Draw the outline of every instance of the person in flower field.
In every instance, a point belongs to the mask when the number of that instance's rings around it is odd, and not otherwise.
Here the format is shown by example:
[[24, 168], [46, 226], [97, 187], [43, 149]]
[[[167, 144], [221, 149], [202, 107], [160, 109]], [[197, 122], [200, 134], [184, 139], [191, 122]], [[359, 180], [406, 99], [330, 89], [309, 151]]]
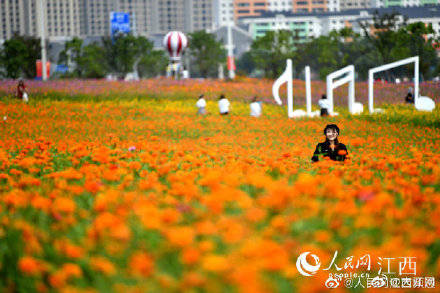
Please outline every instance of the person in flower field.
[[322, 143], [318, 143], [312, 158], [312, 162], [316, 162], [319, 161], [320, 157], [324, 158], [328, 158], [335, 161], [345, 161], [348, 154], [346, 146], [338, 141], [338, 138], [340, 131], [336, 124], [330, 124], [325, 127], [324, 132], [325, 137], [326, 135], [326, 140]]
[[28, 95], [26, 91], [26, 87], [23, 80], [19, 80], [16, 92], [16, 97], [26, 102], [28, 101]]
[[229, 111], [230, 103], [226, 97], [222, 94], [219, 99], [218, 103], [220, 115], [228, 115], [229, 113]]
[[414, 88], [410, 87], [409, 86], [407, 96], [405, 98], [405, 102], [408, 103], [412, 103], [413, 105], [414, 101], [414, 98], [413, 89]]
[[197, 109], [198, 107], [198, 112], [196, 112], [200, 115], [206, 115], [206, 108], [207, 104], [205, 99], [204, 98], [204, 94], [200, 95], [198, 100], [196, 104]]
[[252, 99], [252, 103], [250, 105], [250, 115], [253, 117], [260, 117], [262, 113], [262, 108], [261, 103], [256, 96]]
[[325, 94], [323, 94], [321, 98], [318, 102], [318, 106], [319, 105], [321, 109], [320, 113], [321, 117], [328, 116], [329, 116], [329, 114], [328, 110], [330, 107], [330, 103]]

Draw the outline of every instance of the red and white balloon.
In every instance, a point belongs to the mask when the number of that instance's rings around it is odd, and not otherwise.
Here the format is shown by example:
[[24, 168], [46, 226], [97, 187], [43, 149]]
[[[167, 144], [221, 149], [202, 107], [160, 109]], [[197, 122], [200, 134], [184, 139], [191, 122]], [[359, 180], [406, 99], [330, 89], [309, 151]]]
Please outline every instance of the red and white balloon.
[[183, 52], [187, 47], [188, 43], [187, 37], [181, 32], [177, 31], [171, 31], [164, 37], [163, 44], [164, 46], [167, 50], [170, 56], [170, 59], [176, 61], [180, 60], [180, 58]]

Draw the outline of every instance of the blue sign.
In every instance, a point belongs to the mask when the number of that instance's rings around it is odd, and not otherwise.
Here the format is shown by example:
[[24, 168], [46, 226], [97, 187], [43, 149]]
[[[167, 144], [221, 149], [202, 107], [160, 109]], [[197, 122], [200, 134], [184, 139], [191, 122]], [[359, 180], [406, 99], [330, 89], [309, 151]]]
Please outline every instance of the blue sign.
[[130, 18], [129, 13], [121, 12], [111, 12], [110, 16], [111, 28], [111, 34], [112, 36], [119, 33], [129, 33], [130, 31]]
[[63, 74], [67, 72], [68, 70], [68, 66], [63, 64], [58, 64], [56, 67], [55, 72], [61, 73]]

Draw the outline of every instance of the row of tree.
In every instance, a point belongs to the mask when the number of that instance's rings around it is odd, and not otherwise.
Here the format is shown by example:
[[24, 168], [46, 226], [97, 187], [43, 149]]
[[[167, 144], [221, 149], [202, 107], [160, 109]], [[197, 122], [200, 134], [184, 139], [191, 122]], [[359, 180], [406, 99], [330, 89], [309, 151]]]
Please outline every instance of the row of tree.
[[[420, 73], [423, 78], [429, 79], [440, 74], [440, 59], [436, 52], [440, 40], [434, 38], [435, 33], [431, 25], [427, 26], [421, 22], [409, 24], [396, 13], [382, 16], [374, 16], [373, 24], [359, 23], [364, 33], [360, 35], [347, 28], [340, 31], [334, 31], [327, 35], [305, 41], [298, 37], [298, 32], [285, 30], [274, 32], [269, 32], [253, 41], [250, 51], [242, 55], [236, 63], [240, 74], [247, 75], [262, 76], [274, 79], [284, 71], [286, 58], [293, 59], [295, 77], [302, 78], [303, 70], [307, 64], [322, 79], [331, 72], [351, 64], [355, 65], [358, 79], [367, 79], [368, 69], [373, 67], [416, 55], [420, 56]], [[82, 78], [99, 78], [112, 74], [122, 78], [131, 72], [137, 72], [140, 77], [151, 77], [164, 74], [168, 63], [168, 57], [163, 50], [155, 50], [151, 41], [144, 37], [136, 37], [132, 35], [119, 35], [112, 38], [104, 37], [101, 41], [85, 45], [82, 39], [76, 38], [65, 43], [64, 50], [60, 53], [58, 63], [68, 65], [70, 71], [64, 76]], [[0, 74], [12, 78], [22, 77], [33, 78], [36, 73], [35, 61], [40, 58], [40, 42], [38, 38], [15, 35], [4, 43], [0, 51]], [[189, 49], [185, 57], [189, 61], [191, 76], [206, 77], [217, 77], [219, 66], [225, 66], [226, 56], [222, 40], [218, 41], [213, 34], [202, 31], [189, 34]], [[411, 65], [387, 71], [383, 77], [390, 80], [394, 77], [412, 76]]]
[[119, 35], [112, 38], [107, 37], [102, 38], [101, 42], [95, 42], [84, 46], [82, 39], [75, 38], [65, 43], [65, 47], [59, 56], [58, 63], [67, 64], [70, 69], [68, 76], [82, 78], [99, 78], [111, 73], [119, 78], [124, 78], [128, 73], [136, 71], [142, 77], [151, 77], [162, 73], [162, 69], [167, 63], [167, 59], [163, 51], [153, 50], [153, 43], [144, 37], [136, 37], [132, 35]]
[[[398, 60], [414, 56], [420, 56], [420, 73], [423, 78], [429, 79], [440, 74], [440, 59], [436, 51], [439, 47], [440, 41], [434, 38], [435, 34], [431, 24], [427, 26], [422, 22], [408, 24], [406, 19], [401, 20], [400, 15], [392, 13], [381, 16], [374, 16], [372, 25], [361, 22], [359, 24], [364, 35], [354, 33], [352, 29], [346, 28], [339, 31], [333, 31], [327, 36], [321, 36], [308, 42], [301, 41], [296, 32], [288, 31], [269, 32], [254, 41], [249, 52], [245, 53], [239, 61], [238, 66], [244, 75], [259, 71], [266, 77], [275, 78], [284, 71], [286, 58], [292, 58], [294, 66], [294, 73], [297, 78], [301, 78], [306, 65], [310, 66], [313, 72], [317, 73], [322, 80], [333, 71], [351, 64], [355, 65], [358, 78], [364, 80], [368, 77], [368, 70], [379, 65], [390, 63]], [[395, 77], [412, 76], [413, 66], [405, 66], [385, 72], [382, 78], [391, 80]]]
[[[143, 36], [123, 35], [122, 34], [112, 37], [104, 37], [98, 42], [91, 43], [86, 45], [82, 39], [76, 38], [66, 42], [63, 49], [60, 53], [57, 62], [68, 66], [69, 71], [61, 77], [87, 78], [101, 78], [111, 74], [122, 79], [129, 73], [136, 71], [141, 78], [146, 78], [164, 74], [168, 63], [168, 57], [166, 52], [162, 50], [155, 50], [152, 42]], [[34, 78], [36, 74], [36, 62], [41, 56], [40, 38], [16, 35], [4, 42], [0, 52], [0, 76], [11, 78]], [[217, 75], [219, 65], [226, 57], [222, 43], [216, 40], [214, 35], [203, 31], [198, 31], [189, 35], [190, 39], [189, 55], [184, 58], [190, 58], [192, 75], [206, 77], [213, 77]]]

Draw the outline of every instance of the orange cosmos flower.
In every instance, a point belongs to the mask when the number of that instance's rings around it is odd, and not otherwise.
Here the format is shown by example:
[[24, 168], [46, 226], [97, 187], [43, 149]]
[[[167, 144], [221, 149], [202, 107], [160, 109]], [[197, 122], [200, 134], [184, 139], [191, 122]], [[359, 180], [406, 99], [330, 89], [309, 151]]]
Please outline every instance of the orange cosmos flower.
[[194, 272], [189, 272], [184, 275], [183, 280], [184, 285], [190, 287], [196, 287], [201, 286], [206, 282], [205, 277], [204, 278], [201, 274]]
[[338, 151], [338, 155], [344, 156], [342, 155], [347, 155], [347, 151], [345, 150], [340, 150]]
[[74, 201], [72, 199], [64, 197], [62, 197], [55, 199], [55, 200], [52, 207], [53, 211], [60, 212], [68, 213], [72, 213], [75, 211], [76, 205]]
[[54, 288], [60, 289], [61, 288], [65, 286], [67, 281], [67, 277], [65, 273], [64, 272], [60, 270], [61, 271], [57, 271], [49, 276], [49, 284]]
[[50, 208], [52, 202], [50, 199], [40, 196], [37, 195], [32, 199], [31, 204], [35, 209], [39, 209], [47, 212]]
[[203, 258], [202, 263], [202, 268], [206, 270], [206, 271], [215, 272], [223, 272], [227, 271], [230, 267], [230, 264], [226, 257], [218, 255], [210, 254]]
[[193, 228], [186, 226], [182, 226], [184, 227], [173, 227], [169, 229], [166, 232], [167, 237], [171, 244], [182, 247], [192, 244], [195, 234]]
[[106, 275], [114, 275], [116, 272], [116, 270], [113, 263], [110, 262], [110, 261], [103, 257], [94, 257], [90, 258], [90, 264], [92, 268], [96, 271], [103, 273]]
[[19, 260], [18, 265], [19, 269], [24, 273], [28, 275], [34, 275], [39, 274], [42, 270], [43, 268], [40, 262], [34, 258], [29, 256], [24, 256], [26, 257], [23, 257]]
[[184, 264], [188, 264], [188, 265], [197, 263], [200, 257], [200, 251], [197, 249], [190, 247], [188, 248], [186, 248], [182, 253], [182, 261]]
[[74, 277], [78, 278], [82, 276], [82, 271], [80, 267], [76, 264], [71, 263], [67, 263], [62, 266], [62, 270], [67, 277], [68, 278]]
[[154, 267], [154, 263], [151, 257], [147, 254], [142, 252], [138, 252], [138, 253], [133, 254], [129, 262], [129, 266], [132, 273], [133, 274], [139, 276], [145, 277], [150, 276], [152, 272]]

